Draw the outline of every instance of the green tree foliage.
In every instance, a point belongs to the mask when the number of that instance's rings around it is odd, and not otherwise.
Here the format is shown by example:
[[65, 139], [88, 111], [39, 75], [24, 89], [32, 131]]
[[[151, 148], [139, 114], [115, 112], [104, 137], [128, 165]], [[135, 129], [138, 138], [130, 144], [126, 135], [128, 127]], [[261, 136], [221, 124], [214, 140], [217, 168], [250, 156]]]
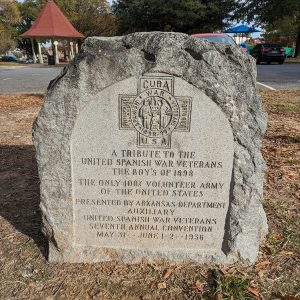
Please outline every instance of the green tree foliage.
[[[116, 30], [116, 21], [114, 16], [110, 11], [110, 7], [107, 0], [56, 0], [55, 2], [77, 30], [86, 36], [99, 35], [110, 36], [115, 34]], [[25, 0], [24, 2], [18, 4], [21, 14], [22, 20], [18, 27], [18, 32], [20, 34], [28, 30], [47, 1], [48, 0]], [[19, 43], [20, 47], [30, 49], [30, 44], [28, 40], [24, 40], [19, 39]]]
[[226, 20], [233, 9], [235, 4], [235, 0], [118, 0], [113, 2], [112, 9], [116, 15], [118, 22], [118, 30], [121, 34], [139, 31], [176, 31], [188, 33], [205, 32], [210, 32], [222, 29], [227, 26]]
[[296, 43], [296, 48], [295, 55], [298, 55], [300, 48], [300, 0], [249, 0], [247, 1], [240, 1], [238, 8], [236, 11], [236, 17], [240, 19], [247, 19], [247, 21], [254, 21], [259, 24], [263, 27], [268, 31], [277, 32], [278, 35], [282, 34], [288, 37], [293, 37]]
[[80, 32], [86, 36], [111, 36], [115, 34], [116, 30], [116, 23], [114, 15], [110, 11], [110, 7], [107, 0], [56, 0], [56, 2], [63, 12], [69, 19], [75, 28]]
[[16, 45], [15, 44], [14, 38], [15, 34], [14, 25], [19, 22], [20, 18], [20, 16], [18, 8], [16, 2], [11, 0], [0, 0], [0, 53], [3, 53], [12, 48]]
[[293, 46], [296, 40], [297, 36], [297, 26], [295, 26], [295, 16], [284, 16], [281, 18], [276, 20], [271, 24], [267, 24], [265, 27], [266, 32], [263, 36], [269, 41], [276, 42], [285, 41], [290, 47]]
[[[41, 4], [34, 1], [28, 0], [30, 1], [26, 0], [22, 3], [18, 3], [19, 10], [21, 15], [21, 20], [18, 24], [16, 28], [17, 30], [18, 36], [28, 30], [31, 26], [33, 22], [38, 14], [40, 10], [40, 6]], [[17, 43], [19, 48], [25, 50], [26, 50], [27, 53], [31, 53], [32, 49], [31, 47], [31, 43], [29, 39], [18, 38]]]

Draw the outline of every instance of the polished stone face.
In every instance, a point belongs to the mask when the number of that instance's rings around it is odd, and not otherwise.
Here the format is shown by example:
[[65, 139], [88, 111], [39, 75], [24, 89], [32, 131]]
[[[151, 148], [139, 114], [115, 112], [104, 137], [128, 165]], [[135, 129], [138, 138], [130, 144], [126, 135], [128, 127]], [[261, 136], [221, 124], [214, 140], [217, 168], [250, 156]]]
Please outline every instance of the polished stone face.
[[174, 261], [189, 260], [208, 263], [254, 262], [258, 252], [259, 242], [266, 236], [267, 226], [266, 217], [262, 205], [262, 187], [265, 165], [260, 151], [261, 139], [265, 131], [267, 118], [256, 90], [255, 63], [239, 47], [219, 45], [178, 33], [133, 33], [123, 37], [102, 38], [96, 37], [86, 39], [80, 53], [49, 86], [43, 106], [33, 127], [33, 141], [35, 146], [40, 180], [41, 210], [43, 217], [43, 231], [49, 240], [49, 260], [55, 262], [94, 262], [113, 259], [133, 263], [143, 260], [152, 261], [163, 259]]
[[220, 253], [224, 236], [225, 220], [228, 209], [233, 159], [233, 137], [229, 122], [219, 107], [200, 91], [182, 79], [164, 74], [147, 74], [138, 78], [134, 77], [124, 80], [105, 89], [90, 100], [88, 104], [80, 113], [74, 127], [71, 140], [74, 242], [79, 245], [98, 247], [168, 250], [177, 249], [208, 253]]

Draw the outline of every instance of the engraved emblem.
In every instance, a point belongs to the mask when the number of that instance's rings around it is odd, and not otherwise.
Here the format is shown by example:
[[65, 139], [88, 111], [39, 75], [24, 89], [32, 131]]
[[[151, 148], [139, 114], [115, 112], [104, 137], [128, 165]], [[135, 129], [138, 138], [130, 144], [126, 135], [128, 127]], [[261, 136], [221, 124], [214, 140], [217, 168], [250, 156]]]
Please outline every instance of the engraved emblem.
[[130, 130], [135, 129], [137, 132], [137, 147], [166, 148], [171, 148], [171, 136], [173, 131], [190, 131], [190, 119], [192, 98], [183, 96], [174, 96], [174, 77], [170, 76], [145, 76], [140, 78], [138, 85], [138, 91], [137, 95], [119, 95], [119, 128], [125, 130]]

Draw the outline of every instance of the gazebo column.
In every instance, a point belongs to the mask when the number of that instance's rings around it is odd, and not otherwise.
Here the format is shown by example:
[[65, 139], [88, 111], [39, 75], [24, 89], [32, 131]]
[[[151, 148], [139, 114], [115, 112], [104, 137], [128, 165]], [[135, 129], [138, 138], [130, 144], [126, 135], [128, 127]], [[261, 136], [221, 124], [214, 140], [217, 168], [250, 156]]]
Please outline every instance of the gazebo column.
[[58, 41], [55, 41], [53, 42], [55, 51], [54, 52], [55, 64], [59, 64], [58, 48], [57, 45], [58, 47]]
[[74, 57], [74, 52], [73, 43], [74, 42], [70, 41], [70, 59], [73, 59]]
[[32, 50], [33, 58], [33, 62], [36, 63], [37, 63], [37, 60], [34, 47], [34, 42], [32, 38], [31, 39]]
[[42, 64], [43, 64], [43, 60], [41, 48], [41, 43], [42, 42], [38, 41], [38, 46], [39, 56], [38, 54], [39, 59], [39, 63]]
[[67, 52], [68, 61], [72, 60], [71, 59], [71, 56], [70, 58], [71, 52], [70, 54], [71, 50], [70, 52], [70, 46], [68, 40], [67, 42], [67, 46], [66, 44]]
[[79, 51], [78, 50], [78, 42], [76, 42], [75, 45], [75, 52], [77, 55]]

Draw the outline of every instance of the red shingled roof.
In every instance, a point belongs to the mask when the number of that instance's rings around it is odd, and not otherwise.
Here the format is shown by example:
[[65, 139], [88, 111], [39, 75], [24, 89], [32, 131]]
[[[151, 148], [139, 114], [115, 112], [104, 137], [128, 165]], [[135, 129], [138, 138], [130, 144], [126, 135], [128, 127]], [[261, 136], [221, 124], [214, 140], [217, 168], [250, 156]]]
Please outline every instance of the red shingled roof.
[[45, 4], [37, 18], [29, 30], [22, 34], [21, 36], [26, 38], [29, 37], [46, 37], [67, 38], [71, 38], [84, 39], [85, 37], [75, 29], [68, 19], [67, 19], [53, 0], [50, 0]]

